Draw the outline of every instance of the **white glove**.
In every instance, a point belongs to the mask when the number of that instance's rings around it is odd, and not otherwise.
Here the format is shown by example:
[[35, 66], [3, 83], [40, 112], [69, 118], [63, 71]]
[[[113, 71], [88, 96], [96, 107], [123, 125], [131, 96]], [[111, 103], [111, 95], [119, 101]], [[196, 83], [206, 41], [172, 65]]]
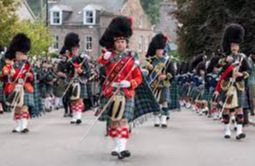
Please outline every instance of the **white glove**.
[[112, 53], [108, 51], [104, 53], [103, 58], [105, 60], [107, 60], [111, 57]]
[[116, 82], [114, 82], [110, 85], [115, 88], [119, 88], [120, 87], [120, 83]]
[[132, 86], [131, 85], [130, 81], [124, 80], [120, 82], [120, 87], [124, 88], [128, 88]]

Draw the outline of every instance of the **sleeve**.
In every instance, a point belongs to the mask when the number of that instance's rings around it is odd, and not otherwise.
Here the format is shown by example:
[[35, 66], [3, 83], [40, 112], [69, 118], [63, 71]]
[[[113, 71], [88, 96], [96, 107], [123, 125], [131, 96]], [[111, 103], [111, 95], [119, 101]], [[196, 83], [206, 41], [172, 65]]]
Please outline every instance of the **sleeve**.
[[86, 78], [89, 78], [91, 75], [91, 69], [88, 61], [86, 59], [83, 65], [83, 70], [84, 68], [83, 75], [85, 75]]
[[105, 65], [109, 63], [109, 60], [105, 60], [103, 57], [103, 55], [102, 55], [97, 58], [97, 62], [103, 65]]
[[251, 66], [250, 66], [247, 58], [244, 58], [240, 69], [240, 72], [244, 74], [243, 75], [241, 79], [247, 79], [249, 76], [251, 72]]
[[132, 71], [132, 78], [130, 82], [131, 82], [131, 87], [129, 87], [133, 90], [135, 90], [142, 82], [142, 75], [141, 71], [139, 67], [137, 67], [133, 70], [135, 71]]

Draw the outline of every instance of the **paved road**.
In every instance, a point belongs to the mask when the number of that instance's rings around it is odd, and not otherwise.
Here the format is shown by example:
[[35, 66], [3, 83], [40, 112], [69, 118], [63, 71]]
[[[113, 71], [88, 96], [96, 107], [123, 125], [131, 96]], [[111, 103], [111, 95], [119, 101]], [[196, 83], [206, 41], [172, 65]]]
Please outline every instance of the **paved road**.
[[195, 113], [187, 111], [177, 112], [173, 113], [171, 121], [168, 129], [157, 129], [152, 127], [152, 119], [142, 126], [133, 130], [133, 134], [129, 146], [133, 156], [131, 158], [120, 161], [109, 155], [111, 148], [111, 142], [109, 138], [104, 137], [105, 124], [99, 122], [90, 134], [86, 141], [81, 143], [80, 140], [93, 121], [94, 117], [89, 112], [84, 115], [84, 123], [80, 126], [71, 126], [68, 119], [62, 118], [62, 112], [57, 111], [46, 115], [39, 119], [32, 119], [30, 128], [31, 132], [27, 135], [14, 134], [10, 133], [13, 124], [10, 114], [0, 115], [0, 166], [26, 166], [30, 165], [39, 166], [113, 166], [121, 165], [128, 166], [170, 166], [225, 166], [229, 165], [234, 166], [255, 166], [255, 127], [250, 127], [245, 129], [248, 136], [246, 140], [239, 142], [234, 139], [230, 140], [224, 140], [222, 133], [222, 124], [213, 121], [204, 117], [198, 117]]

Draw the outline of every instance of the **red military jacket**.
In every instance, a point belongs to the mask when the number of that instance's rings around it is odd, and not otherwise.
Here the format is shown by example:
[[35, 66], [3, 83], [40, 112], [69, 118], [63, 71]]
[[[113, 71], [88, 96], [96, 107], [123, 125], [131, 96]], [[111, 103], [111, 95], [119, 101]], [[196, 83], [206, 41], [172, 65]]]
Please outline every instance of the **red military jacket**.
[[[2, 77], [8, 77], [8, 79], [4, 79], [4, 92], [5, 94], [9, 94], [13, 91], [15, 87], [18, 82], [17, 82], [19, 78], [24, 79], [25, 79], [24, 87], [26, 91], [26, 92], [33, 93], [34, 90], [32, 84], [33, 79], [33, 75], [32, 73], [30, 64], [26, 62], [23, 63], [26, 63], [21, 66], [18, 66], [14, 67], [13, 65], [7, 64], [3, 67], [2, 71], [3, 75]], [[26, 76], [26, 75], [28, 72], [31, 73], [30, 76]], [[12, 74], [12, 70], [16, 71]]]
[[102, 87], [102, 91], [104, 96], [109, 98], [113, 95], [113, 91], [114, 89], [111, 85], [111, 83], [116, 82], [118, 83], [124, 80], [130, 81], [132, 87], [128, 88], [123, 88], [121, 89], [124, 93], [127, 98], [133, 98], [135, 94], [135, 90], [142, 81], [142, 74], [139, 68], [135, 67], [132, 71], [133, 66], [134, 66], [136, 55], [138, 59], [138, 55], [136, 53], [132, 52], [128, 51], [130, 52], [122, 53], [122, 58], [120, 58], [120, 53], [119, 55], [113, 52], [112, 51], [111, 57], [107, 60], [104, 59], [102, 54], [97, 60], [100, 64], [106, 65], [106, 79], [103, 84]]

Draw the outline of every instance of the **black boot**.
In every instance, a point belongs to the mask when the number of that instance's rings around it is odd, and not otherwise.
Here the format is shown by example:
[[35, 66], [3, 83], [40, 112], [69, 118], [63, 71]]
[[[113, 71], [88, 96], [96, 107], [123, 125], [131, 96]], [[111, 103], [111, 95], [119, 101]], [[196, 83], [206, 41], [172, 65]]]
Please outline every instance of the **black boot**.
[[244, 133], [242, 133], [236, 136], [237, 141], [238, 140], [244, 139], [246, 136]]
[[121, 155], [125, 157], [130, 157], [131, 155], [130, 151], [126, 150], [123, 151], [119, 153], [121, 154]]
[[26, 128], [22, 130], [21, 133], [28, 133], [30, 131]]
[[79, 118], [76, 122], [77, 125], [81, 124], [82, 122]]

